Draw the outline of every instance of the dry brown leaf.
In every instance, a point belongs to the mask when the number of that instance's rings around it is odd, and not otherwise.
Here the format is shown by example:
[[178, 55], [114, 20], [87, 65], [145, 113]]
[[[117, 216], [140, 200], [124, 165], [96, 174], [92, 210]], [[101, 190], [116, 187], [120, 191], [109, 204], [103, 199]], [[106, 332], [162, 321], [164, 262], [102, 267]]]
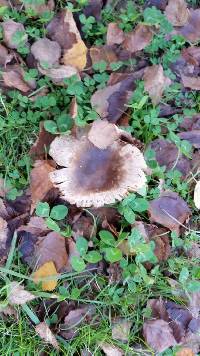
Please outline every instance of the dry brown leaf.
[[132, 321], [129, 321], [125, 319], [120, 318], [113, 321], [112, 330], [112, 339], [117, 340], [124, 342], [128, 342], [130, 331], [132, 324], [133, 324]]
[[55, 348], [56, 348], [58, 351], [59, 347], [58, 343], [55, 337], [49, 327], [45, 322], [40, 322], [35, 328], [36, 333], [46, 342], [50, 344]]
[[200, 181], [198, 181], [195, 186], [194, 193], [194, 203], [197, 209], [200, 209]]
[[116, 125], [110, 123], [105, 120], [97, 120], [95, 121], [94, 121], [90, 130], [88, 134], [88, 138], [90, 141], [92, 143], [97, 147], [100, 149], [105, 149], [109, 146], [116, 140], [120, 137], [120, 131]]
[[187, 204], [177, 193], [169, 191], [161, 193], [160, 197], [151, 201], [149, 207], [148, 211], [150, 215], [150, 220], [160, 224], [179, 234], [180, 226], [182, 226], [188, 217], [190, 216], [191, 212]]
[[179, 33], [183, 36], [189, 41], [193, 43], [198, 42], [200, 39], [200, 9], [195, 9], [197, 10], [190, 9], [189, 13], [189, 17], [187, 23], [181, 28], [176, 32]]
[[200, 77], [185, 76], [184, 74], [181, 74], [181, 77], [184, 87], [189, 88], [193, 90], [200, 90]]
[[31, 171], [30, 176], [30, 182], [31, 198], [32, 202], [31, 207], [31, 212], [33, 212], [35, 208], [37, 203], [45, 198], [46, 194], [53, 188], [53, 185], [49, 178], [49, 173], [54, 171], [56, 169], [50, 164], [51, 162], [50, 161], [40, 160], [39, 160], [35, 162], [34, 167]]
[[189, 11], [186, 4], [185, 0], [169, 0], [168, 4], [165, 10], [166, 18], [167, 16], [168, 21], [172, 23], [172, 25], [176, 26], [180, 26], [180, 27], [186, 24], [188, 20], [189, 16]]
[[[33, 273], [33, 279], [36, 284], [40, 282], [40, 279], [46, 278], [46, 280], [42, 281], [42, 290], [45, 291], [52, 291], [56, 288], [57, 284], [57, 278], [56, 278], [58, 275], [55, 265], [52, 261], [49, 261], [42, 265], [37, 271]], [[51, 279], [50, 278], [50, 277], [55, 277]]]
[[41, 74], [45, 75], [52, 79], [52, 81], [56, 84], [62, 84], [63, 80], [67, 78], [69, 78], [74, 75], [77, 75], [79, 78], [77, 69], [75, 67], [68, 65], [61, 65], [56, 68], [45, 69], [38, 65], [38, 70], [39, 70]]
[[13, 56], [12, 54], [9, 54], [8, 49], [1, 44], [0, 45], [0, 66], [6, 66], [6, 64], [10, 62], [12, 60]]
[[40, 122], [40, 129], [38, 138], [32, 146], [29, 152], [30, 156], [35, 159], [42, 159], [47, 158], [44, 156], [47, 156], [48, 148], [50, 144], [53, 140], [55, 137], [56, 136], [48, 132], [44, 129], [44, 123], [42, 122]]
[[24, 70], [18, 65], [9, 65], [11, 66], [7, 66], [5, 71], [1, 73], [4, 81], [5, 86], [8, 86], [6, 87], [17, 89], [25, 93], [29, 92], [31, 90], [36, 88], [36, 84], [35, 80], [27, 81], [24, 80]]
[[160, 64], [158, 65], [154, 65], [150, 67], [149, 67], [145, 70], [144, 79], [144, 83], [145, 91], [147, 91], [152, 100], [153, 104], [156, 105], [160, 102], [164, 89], [171, 84], [171, 80], [168, 78], [164, 76], [163, 68]]
[[173, 335], [173, 333], [169, 323], [161, 319], [156, 319], [158, 320], [154, 320], [146, 321], [143, 326], [143, 333], [146, 341], [155, 351], [160, 353], [164, 351], [168, 348], [172, 346], [175, 346], [177, 343]]
[[35, 254], [35, 260], [37, 263], [37, 267], [40, 266], [49, 261], [51, 261], [55, 264], [57, 272], [58, 271], [60, 271], [67, 263], [67, 254], [65, 244], [65, 238], [58, 233], [56, 232], [51, 232], [46, 235], [47, 236], [41, 237], [39, 237]]
[[77, 101], [75, 96], [74, 99], [73, 97], [70, 103], [69, 112], [70, 116], [74, 119], [76, 119], [76, 118], [78, 114], [78, 106]]
[[87, 48], [82, 40], [71, 11], [67, 10], [63, 10], [56, 15], [54, 17], [50, 22], [47, 27], [48, 35], [51, 39], [59, 43], [64, 53], [62, 61], [66, 65], [72, 66], [79, 70], [83, 70], [85, 68], [87, 61]]
[[35, 299], [37, 297], [24, 289], [24, 286], [16, 282], [11, 282], [9, 285], [8, 300], [9, 304], [14, 305], [22, 305], [26, 303]]
[[149, 45], [153, 37], [153, 34], [151, 26], [140, 24], [138, 24], [134, 30], [126, 35], [126, 38], [122, 45], [124, 49], [131, 53], [134, 53], [138, 51], [142, 50], [147, 46]]
[[107, 45], [111, 46], [115, 44], [120, 44], [124, 41], [125, 37], [123, 30], [119, 28], [117, 23], [112, 22], [108, 24], [107, 33], [106, 41]]
[[176, 352], [175, 356], [195, 356], [194, 352], [189, 348], [182, 348], [182, 349]]
[[106, 46], [95, 46], [90, 48], [90, 55], [92, 62], [93, 65], [100, 62], [101, 61], [105, 61], [107, 64], [107, 69], [110, 69], [110, 64], [118, 61], [118, 58], [114, 50], [110, 47], [105, 45]]
[[49, 40], [48, 38], [41, 38], [43, 39], [39, 39], [35, 42], [33, 44], [31, 47], [31, 52], [35, 58], [37, 60], [42, 64], [48, 64], [48, 66], [51, 66], [57, 63], [58, 63], [59, 59], [61, 55], [61, 48], [59, 44], [57, 42]]
[[113, 84], [108, 83], [107, 87], [98, 90], [92, 95], [91, 100], [91, 105], [103, 119], [107, 119], [109, 122], [116, 123], [118, 119], [122, 116], [123, 112], [127, 109], [126, 106], [130, 98], [135, 87], [135, 80], [134, 73], [124, 74], [118, 73], [118, 79]]
[[18, 32], [22, 32], [24, 33], [23, 37], [23, 41], [26, 42], [28, 38], [27, 34], [25, 33], [25, 29], [23, 25], [23, 24], [16, 22], [12, 20], [8, 20], [1, 23], [1, 25], [3, 29], [3, 40], [4, 42], [7, 46], [8, 47], [12, 49], [17, 49], [19, 45], [19, 44], [15, 42], [13, 38], [16, 33]]
[[150, 145], [151, 149], [155, 151], [157, 163], [161, 166], [165, 166], [166, 170], [175, 169], [182, 173], [182, 177], [186, 177], [192, 169], [192, 163], [190, 159], [180, 153], [178, 149], [175, 144], [167, 140], [161, 139], [157, 139], [153, 141], [152, 141]]
[[111, 344], [104, 342], [99, 344], [100, 348], [102, 349], [106, 356], [122, 356], [124, 355], [124, 351], [117, 347]]

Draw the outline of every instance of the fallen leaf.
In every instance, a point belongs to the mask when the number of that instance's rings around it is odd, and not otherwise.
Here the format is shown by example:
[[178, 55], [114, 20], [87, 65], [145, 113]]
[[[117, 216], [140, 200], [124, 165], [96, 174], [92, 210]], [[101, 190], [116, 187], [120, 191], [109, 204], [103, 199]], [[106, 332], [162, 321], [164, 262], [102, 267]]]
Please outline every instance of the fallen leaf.
[[152, 100], [153, 104], [156, 105], [160, 102], [164, 89], [171, 84], [171, 80], [168, 78], [164, 76], [163, 68], [160, 64], [158, 65], [154, 65], [150, 67], [149, 67], [145, 70], [144, 79], [144, 85], [145, 91], [147, 91]]
[[56, 270], [59, 271], [67, 264], [67, 254], [65, 245], [65, 241], [66, 239], [58, 233], [56, 232], [51, 232], [46, 235], [47, 236], [40, 237], [38, 238], [36, 250], [35, 255], [34, 257], [37, 262], [37, 266], [41, 266], [45, 264], [46, 262], [51, 261], [55, 264]]
[[168, 348], [172, 346], [175, 346], [177, 343], [173, 335], [173, 333], [169, 323], [163, 320], [159, 319], [155, 320], [152, 320], [144, 322], [143, 329], [143, 333], [146, 341], [155, 351], [160, 353], [164, 351]]
[[94, 121], [88, 134], [88, 138], [90, 142], [100, 149], [105, 149], [109, 146], [116, 140], [120, 137], [120, 131], [117, 127], [117, 126], [104, 120], [98, 120]]
[[37, 297], [24, 289], [24, 286], [16, 282], [12, 282], [9, 284], [8, 297], [8, 302], [12, 305], [22, 305], [26, 303], [35, 299]]
[[43, 39], [39, 39], [35, 42], [33, 44], [31, 47], [31, 52], [37, 61], [41, 64], [48, 64], [48, 66], [51, 66], [57, 63], [58, 63], [59, 59], [61, 55], [61, 48], [59, 44], [57, 42], [49, 40], [48, 38], [41, 38]]
[[77, 117], [78, 113], [78, 106], [77, 101], [75, 96], [74, 99], [73, 97], [70, 103], [69, 111], [69, 115], [74, 119]]
[[71, 66], [75, 67], [76, 68], [81, 71], [82, 70], [85, 68], [87, 61], [87, 48], [82, 40], [78, 40], [78, 42], [74, 44], [72, 48], [71, 48], [66, 51], [65, 52], [63, 56], [63, 61], [64, 65]]
[[187, 204], [177, 193], [169, 191], [161, 193], [160, 197], [150, 202], [148, 211], [150, 216], [150, 220], [164, 226], [168, 228], [172, 231], [175, 231], [179, 235], [180, 225], [181, 227], [189, 216], [190, 216], [191, 212]]
[[44, 129], [44, 123], [42, 122], [40, 122], [40, 129], [38, 138], [32, 146], [29, 152], [30, 156], [34, 159], [40, 159], [40, 160], [44, 159], [47, 154], [50, 143], [54, 140], [55, 137], [56, 136], [48, 132]]
[[194, 193], [194, 203], [197, 209], [200, 209], [200, 181], [198, 181], [195, 186]]
[[12, 60], [13, 56], [12, 54], [9, 54], [8, 49], [1, 44], [0, 45], [0, 66], [6, 66], [6, 64], [10, 62]]
[[118, 61], [118, 58], [114, 50], [110, 47], [105, 45], [106, 46], [95, 46], [90, 48], [90, 55], [92, 62], [93, 65], [102, 61], [105, 61], [107, 64], [107, 69], [110, 69], [110, 64]]
[[189, 11], [186, 4], [185, 0], [179, 0], [173, 1], [175, 0], [169, 0], [168, 4], [165, 10], [165, 14], [169, 22], [171, 22], [173, 26], [180, 26], [180, 27], [186, 24], [188, 20], [189, 16]]
[[[56, 288], [57, 284], [57, 280], [56, 278], [58, 275], [55, 265], [52, 261], [49, 261], [42, 265], [37, 271], [33, 273], [33, 279], [36, 284], [39, 283], [41, 278], [45, 278], [49, 280], [40, 281], [42, 282], [42, 290], [45, 291], [52, 291]], [[52, 277], [56, 277], [52, 279], [49, 278]]]
[[[193, 258], [200, 259], [200, 244], [199, 244], [195, 242], [191, 242], [189, 247], [186, 249], [185, 250], [186, 257], [187, 256], [191, 258]], [[199, 198], [198, 202], [200, 200]]]
[[120, 318], [118, 319], [113, 321], [112, 326], [112, 339], [121, 341], [122, 342], [128, 342], [129, 338], [130, 330], [132, 325], [132, 321], [129, 321], [125, 319]]
[[6, 87], [17, 89], [25, 93], [29, 92], [31, 89], [35, 89], [36, 88], [36, 84], [35, 80], [27, 81], [25, 81], [24, 76], [25, 72], [24, 72], [23, 68], [18, 65], [10, 65], [6, 67], [6, 68], [2, 73], [3, 80]]
[[79, 70], [83, 70], [85, 68], [87, 61], [87, 48], [82, 40], [79, 32], [75, 23], [72, 12], [66, 9], [57, 14], [50, 22], [47, 27], [48, 36], [53, 40], [59, 43], [64, 53], [63, 54], [62, 62], [67, 66], [72, 66]]
[[186, 132], [182, 132], [177, 135], [181, 138], [181, 139], [189, 141], [193, 147], [198, 148], [200, 148], [200, 130], [193, 130]]
[[76, 335], [77, 336], [82, 324], [91, 324], [93, 316], [94, 316], [96, 309], [94, 306], [81, 306], [81, 307], [74, 310], [69, 311], [67, 315], [64, 320], [64, 324], [60, 324], [60, 335], [67, 340], [73, 339]]
[[49, 178], [49, 173], [54, 171], [56, 169], [51, 165], [51, 161], [39, 160], [35, 162], [34, 167], [31, 171], [30, 176], [30, 182], [31, 198], [32, 202], [31, 207], [31, 212], [33, 212], [38, 202], [44, 199], [47, 194], [53, 187], [53, 185]]
[[174, 169], [179, 171], [182, 173], [183, 177], [186, 177], [191, 170], [192, 168], [192, 164], [189, 158], [179, 153], [179, 151], [175, 144], [167, 140], [161, 139], [157, 139], [153, 141], [152, 141], [150, 145], [151, 149], [155, 150], [155, 156], [158, 163], [161, 167], [165, 166], [167, 171], [168, 170]]
[[98, 90], [92, 95], [91, 100], [91, 105], [103, 119], [107, 119], [109, 122], [116, 123], [126, 109], [126, 105], [128, 102], [135, 87], [135, 79], [130, 72], [130, 74], [121, 74], [120, 80], [115, 83], [116, 84], [111, 84], [104, 88]]
[[125, 36], [123, 30], [119, 28], [117, 23], [112, 22], [108, 24], [107, 33], [106, 42], [108, 46], [111, 46], [115, 44], [121, 44], [124, 40]]
[[152, 27], [147, 25], [142, 24], [138, 24], [134, 30], [126, 35], [126, 37], [122, 45], [122, 47], [131, 53], [134, 53], [138, 51], [142, 50], [147, 46], [149, 45], [153, 37], [153, 34]]
[[61, 65], [56, 68], [45, 69], [40, 66], [38, 66], [38, 70], [39, 70], [41, 74], [45, 75], [50, 78], [51, 78], [54, 83], [57, 84], [62, 84], [64, 79], [69, 78], [72, 76], [77, 75], [78, 75], [78, 73], [77, 69], [72, 66], [68, 65]]
[[200, 90], [200, 77], [185, 76], [184, 74], [181, 74], [181, 77], [184, 87], [189, 88], [193, 90]]
[[99, 344], [100, 348], [102, 349], [106, 356], [122, 356], [124, 355], [124, 351], [117, 347], [111, 344], [104, 342]]
[[189, 41], [193, 43], [195, 43], [199, 41], [200, 39], [200, 9], [195, 9], [197, 10], [190, 9], [189, 14], [188, 20], [186, 24], [177, 31], [177, 33], [179, 33], [183, 36]]
[[20, 44], [16, 41], [15, 40], [14, 35], [15, 37], [15, 34], [20, 32], [23, 33], [23, 43], [27, 42], [28, 37], [26, 33], [25, 34], [25, 29], [22, 23], [19, 23], [12, 20], [9, 20], [2, 22], [1, 25], [3, 29], [3, 40], [4, 42], [7, 46], [8, 47], [12, 49], [16, 49], [18, 48]]
[[37, 325], [36, 324], [35, 330], [38, 335], [46, 342], [50, 344], [55, 348], [58, 350], [59, 348], [58, 343], [55, 337], [49, 327], [45, 322], [42, 322]]
[[195, 356], [194, 352], [190, 349], [188, 348], [182, 348], [182, 349], [176, 352], [175, 356]]

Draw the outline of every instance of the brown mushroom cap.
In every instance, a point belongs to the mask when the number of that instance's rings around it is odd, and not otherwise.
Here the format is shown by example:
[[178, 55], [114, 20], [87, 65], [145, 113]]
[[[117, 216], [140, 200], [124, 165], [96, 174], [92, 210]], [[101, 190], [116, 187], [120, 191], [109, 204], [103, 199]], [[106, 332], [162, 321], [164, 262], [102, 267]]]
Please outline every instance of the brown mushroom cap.
[[55, 139], [51, 144], [49, 153], [58, 165], [66, 168], [57, 169], [50, 174], [50, 178], [54, 185], [59, 188], [63, 198], [72, 204], [82, 207], [99, 207], [122, 200], [130, 191], [137, 191], [145, 186], [146, 180], [144, 172], [146, 165], [143, 155], [137, 147], [123, 142], [121, 140], [115, 141], [105, 149], [100, 149], [90, 142], [87, 137], [83, 137], [79, 140], [70, 136], [55, 137]]

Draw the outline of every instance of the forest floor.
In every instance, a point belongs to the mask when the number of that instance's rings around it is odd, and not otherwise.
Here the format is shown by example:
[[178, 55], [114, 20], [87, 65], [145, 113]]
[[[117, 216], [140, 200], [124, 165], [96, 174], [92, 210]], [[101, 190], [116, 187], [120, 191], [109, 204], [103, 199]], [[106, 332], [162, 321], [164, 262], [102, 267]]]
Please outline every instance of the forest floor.
[[170, 0], [127, 1], [95, 0], [47, 0], [0, 0], [0, 204], [0, 356], [52, 355], [109, 356], [136, 355], [189, 356], [200, 355], [200, 113], [200, 10], [198, 1]]

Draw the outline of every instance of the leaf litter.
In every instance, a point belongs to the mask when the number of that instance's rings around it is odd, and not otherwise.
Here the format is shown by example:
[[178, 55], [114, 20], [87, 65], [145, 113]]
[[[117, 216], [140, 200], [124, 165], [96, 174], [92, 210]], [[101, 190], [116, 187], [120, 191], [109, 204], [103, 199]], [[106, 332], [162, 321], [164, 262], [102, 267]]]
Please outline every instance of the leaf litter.
[[[194, 8], [183, 0], [173, 1], [146, 1], [144, 8], [136, 3], [137, 15], [129, 3], [127, 13], [124, 4], [116, 5], [120, 11], [119, 17], [109, 18], [103, 28], [105, 14], [110, 5], [109, 1], [90, 1], [74, 11], [75, 2], [63, 10], [51, 0], [43, 4], [24, 2], [22, 11], [29, 13], [30, 19], [37, 22], [40, 16], [49, 16], [37, 34], [32, 33], [26, 20], [22, 21], [15, 16], [1, 16], [2, 34], [0, 48], [2, 107], [8, 117], [11, 103], [6, 108], [3, 100], [14, 99], [11, 89], [20, 94], [21, 108], [25, 103], [38, 105], [38, 97], [43, 99], [40, 116], [40, 129], [35, 143], [31, 140], [29, 155], [32, 159], [29, 180], [24, 195], [9, 200], [10, 187], [1, 189], [0, 212], [0, 260], [3, 273], [8, 273], [7, 299], [0, 309], [3, 319], [12, 316], [19, 318], [16, 306], [26, 309], [29, 318], [33, 309], [40, 321], [35, 327], [36, 334], [58, 351], [60, 339], [70, 342], [79, 338], [82, 329], [91, 328], [96, 332], [104, 319], [108, 321], [101, 341], [96, 338], [94, 347], [108, 356], [138, 353], [138, 340], [142, 339], [154, 352], [159, 353], [171, 348], [177, 356], [193, 356], [200, 352], [200, 344], [198, 334], [200, 329], [199, 302], [199, 225], [196, 211], [200, 209], [199, 173], [200, 125], [198, 111], [193, 110], [194, 105], [190, 94], [197, 95], [200, 88], [199, 24], [200, 8]], [[16, 279], [13, 247], [22, 263], [28, 267], [29, 283]], [[183, 46], [172, 55], [165, 56], [167, 44], [174, 36], [182, 36]], [[52, 107], [45, 108], [45, 98], [60, 91], [61, 96]], [[101, 304], [102, 282], [109, 291], [100, 313]], [[93, 354], [85, 345], [80, 344], [80, 354]], [[3, 2], [3, 6], [19, 9], [19, 4]], [[16, 246], [12, 247], [14, 231], [17, 231]], [[139, 304], [139, 325], [133, 310], [137, 310]], [[165, 283], [170, 284], [170, 292], [164, 293]], [[147, 286], [150, 292], [144, 299], [142, 295]], [[45, 299], [37, 308], [39, 296]], [[142, 315], [143, 307], [152, 312]], [[71, 133], [67, 123], [70, 117], [71, 124]], [[55, 126], [49, 129], [46, 120]], [[58, 126], [60, 114], [62, 119], [62, 126]], [[185, 109], [185, 102], [187, 107], [193, 106], [191, 111]], [[159, 286], [159, 277], [164, 285]], [[142, 300], [136, 301], [135, 294]], [[189, 268], [183, 265], [189, 261]], [[121, 311], [119, 307], [126, 300]], [[176, 84], [180, 91], [177, 95]], [[162, 42], [156, 46], [162, 36]], [[138, 294], [137, 286], [141, 287]]]

